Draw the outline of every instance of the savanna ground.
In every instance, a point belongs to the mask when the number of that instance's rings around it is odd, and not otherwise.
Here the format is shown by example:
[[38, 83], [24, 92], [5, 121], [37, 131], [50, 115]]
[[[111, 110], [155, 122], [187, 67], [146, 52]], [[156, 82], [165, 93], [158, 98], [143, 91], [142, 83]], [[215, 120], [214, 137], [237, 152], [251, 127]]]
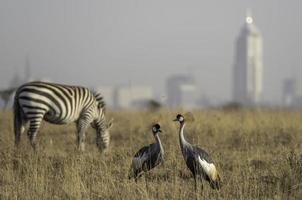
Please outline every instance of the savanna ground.
[[[80, 153], [75, 150], [75, 125], [51, 125], [44, 122], [38, 135], [38, 151], [34, 153], [28, 142], [26, 134], [22, 135], [22, 143], [19, 150], [15, 149], [13, 144], [13, 124], [11, 111], [0, 112], [0, 199], [165, 199], [195, 199], [194, 182], [189, 171], [186, 167], [180, 151], [178, 136], [179, 124], [172, 122], [178, 112], [174, 111], [142, 112], [129, 111], [108, 113], [108, 119], [114, 116], [115, 124], [111, 131], [111, 142], [109, 150], [104, 154], [99, 153], [95, 145], [95, 135], [92, 128], [88, 129], [85, 153]], [[212, 156], [220, 173], [223, 183], [222, 189], [218, 192], [211, 189], [208, 184], [204, 182], [204, 191], [197, 195], [201, 199], [302, 199], [302, 112], [294, 111], [254, 111], [248, 110], [234, 111], [210, 110], [193, 112], [195, 121], [186, 126], [185, 135], [188, 141], [206, 149]], [[131, 158], [139, 148], [154, 141], [149, 127], [154, 121], [159, 121], [162, 127], [163, 132], [160, 136], [165, 150], [165, 164], [159, 166], [141, 178], [137, 183], [127, 178]]]

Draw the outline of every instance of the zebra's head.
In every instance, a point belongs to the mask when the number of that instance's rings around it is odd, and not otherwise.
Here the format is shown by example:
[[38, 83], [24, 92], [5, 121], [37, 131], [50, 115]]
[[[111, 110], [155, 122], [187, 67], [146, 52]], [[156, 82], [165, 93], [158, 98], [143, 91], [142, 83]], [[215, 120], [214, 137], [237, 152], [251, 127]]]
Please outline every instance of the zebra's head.
[[113, 124], [113, 120], [112, 118], [109, 122], [105, 122], [104, 127], [101, 129], [96, 129], [98, 137], [97, 138], [97, 145], [100, 151], [102, 152], [106, 149], [108, 148], [110, 141], [110, 129], [112, 128]]
[[113, 120], [110, 120], [108, 123], [105, 119], [105, 103], [103, 97], [100, 93], [94, 93], [94, 94], [96, 101], [96, 118], [92, 124], [91, 124], [93, 128], [95, 128], [97, 134], [97, 138], [96, 143], [98, 147], [100, 150], [101, 151], [105, 150], [109, 145], [110, 139], [110, 135], [109, 131], [113, 125]]

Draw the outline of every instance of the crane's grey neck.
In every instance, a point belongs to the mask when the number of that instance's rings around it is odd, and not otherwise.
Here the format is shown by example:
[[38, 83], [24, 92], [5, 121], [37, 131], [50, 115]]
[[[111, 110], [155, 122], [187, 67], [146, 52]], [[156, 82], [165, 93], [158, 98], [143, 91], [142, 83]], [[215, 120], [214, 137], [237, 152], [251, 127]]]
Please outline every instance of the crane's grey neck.
[[163, 154], [164, 152], [162, 144], [160, 139], [158, 135], [156, 133], [155, 138], [155, 139], [160, 148], [161, 153]]
[[188, 143], [185, 139], [184, 136], [184, 129], [186, 124], [185, 123], [185, 122], [181, 123], [180, 124], [179, 137], [180, 145], [182, 149], [189, 144]]

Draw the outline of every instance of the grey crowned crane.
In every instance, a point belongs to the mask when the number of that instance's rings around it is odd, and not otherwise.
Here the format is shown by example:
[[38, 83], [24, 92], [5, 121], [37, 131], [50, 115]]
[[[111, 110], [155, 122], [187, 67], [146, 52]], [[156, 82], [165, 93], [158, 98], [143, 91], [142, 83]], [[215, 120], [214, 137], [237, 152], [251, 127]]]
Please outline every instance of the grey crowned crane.
[[142, 147], [134, 156], [132, 160], [132, 163], [130, 167], [129, 174], [129, 179], [134, 178], [135, 180], [142, 175], [143, 172], [146, 172], [150, 170], [158, 165], [162, 162], [163, 162], [163, 156], [164, 152], [158, 133], [161, 132], [159, 124], [154, 124], [152, 127], [152, 131], [155, 141], [155, 142], [147, 146]]
[[[210, 185], [212, 189], [216, 189], [219, 190], [221, 186], [221, 182], [220, 177], [216, 168], [213, 162], [208, 153], [204, 150], [198, 147], [199, 146], [192, 145], [185, 140], [184, 135], [184, 130], [186, 123], [184, 116], [180, 114], [178, 114], [174, 120], [174, 121], [178, 121], [180, 123], [179, 136], [180, 145], [183, 156], [187, 166], [193, 175], [195, 182], [195, 191], [197, 188], [197, 178], [199, 177], [204, 179], [209, 182]], [[202, 183], [202, 187], [203, 189], [203, 185]]]

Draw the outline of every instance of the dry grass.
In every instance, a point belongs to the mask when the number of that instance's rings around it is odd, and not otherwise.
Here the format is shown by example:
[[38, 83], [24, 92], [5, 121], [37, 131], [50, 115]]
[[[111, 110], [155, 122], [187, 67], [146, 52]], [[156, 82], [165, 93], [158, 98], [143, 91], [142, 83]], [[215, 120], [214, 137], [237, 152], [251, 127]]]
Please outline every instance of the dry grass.
[[[73, 125], [57, 126], [44, 123], [38, 135], [38, 152], [34, 153], [28, 143], [25, 133], [22, 137], [22, 144], [19, 150], [14, 149], [13, 140], [12, 113], [7, 111], [0, 114], [0, 199], [184, 199], [195, 198], [193, 179], [186, 167], [180, 152], [177, 131], [178, 125], [172, 122], [177, 111], [143, 112], [115, 112], [108, 115], [115, 117], [115, 124], [111, 133], [111, 143], [109, 151], [103, 155], [98, 152], [94, 144], [95, 136], [91, 128], [88, 133], [85, 153], [78, 153], [75, 149], [75, 129]], [[187, 140], [204, 148], [211, 154], [220, 172], [223, 182], [223, 188], [218, 192], [212, 190], [206, 183], [202, 194], [197, 194], [205, 199], [298, 199], [302, 197], [302, 112], [272, 111], [222, 111], [214, 110], [194, 112], [195, 122], [188, 125], [186, 131]], [[166, 152], [164, 165], [161, 165], [143, 177], [136, 183], [127, 179], [127, 174], [132, 156], [142, 146], [152, 142], [152, 137], [149, 129], [151, 122], [159, 119], [164, 133], [160, 136]]]

